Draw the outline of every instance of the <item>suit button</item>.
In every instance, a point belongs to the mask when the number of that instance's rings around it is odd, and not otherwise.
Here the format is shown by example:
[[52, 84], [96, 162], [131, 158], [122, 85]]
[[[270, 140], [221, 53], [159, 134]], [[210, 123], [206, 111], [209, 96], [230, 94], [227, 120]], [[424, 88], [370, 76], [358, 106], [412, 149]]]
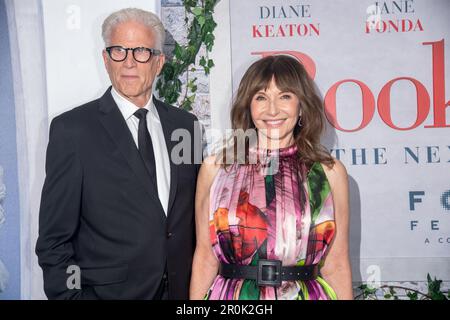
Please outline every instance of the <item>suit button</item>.
[[167, 234], [167, 238], [171, 238], [173, 235], [173, 233], [169, 232]]

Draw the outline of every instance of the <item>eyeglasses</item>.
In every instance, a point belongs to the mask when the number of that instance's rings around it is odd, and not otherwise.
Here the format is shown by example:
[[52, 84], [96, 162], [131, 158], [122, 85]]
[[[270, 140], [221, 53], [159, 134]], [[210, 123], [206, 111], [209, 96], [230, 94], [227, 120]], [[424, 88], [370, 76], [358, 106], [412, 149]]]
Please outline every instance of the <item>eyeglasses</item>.
[[108, 53], [111, 59], [116, 62], [121, 62], [127, 59], [128, 51], [132, 51], [133, 57], [137, 62], [142, 63], [147, 63], [153, 56], [157, 56], [161, 54], [161, 50], [155, 49], [142, 47], [130, 48], [126, 48], [119, 46], [110, 46], [105, 49]]

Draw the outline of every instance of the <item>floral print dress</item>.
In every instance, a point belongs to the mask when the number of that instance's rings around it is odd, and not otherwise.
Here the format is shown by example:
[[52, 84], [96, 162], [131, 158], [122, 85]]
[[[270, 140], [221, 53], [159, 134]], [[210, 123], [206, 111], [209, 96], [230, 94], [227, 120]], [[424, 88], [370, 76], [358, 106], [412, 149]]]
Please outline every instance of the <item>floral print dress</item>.
[[[297, 266], [322, 265], [326, 254], [335, 232], [333, 199], [328, 180], [320, 163], [315, 163], [309, 168], [302, 162], [295, 146], [273, 150], [252, 150], [265, 157], [259, 164], [245, 165], [234, 164], [228, 167], [219, 169], [210, 190], [210, 239], [216, 257], [222, 263], [244, 265], [257, 265], [259, 259], [274, 259], [282, 261], [283, 266]], [[305, 300], [336, 299], [336, 294], [320, 275], [314, 280], [298, 281], [283, 281], [281, 286], [277, 288], [270, 286], [257, 286], [256, 280], [244, 279], [228, 279], [218, 274], [204, 299], [215, 300]]]

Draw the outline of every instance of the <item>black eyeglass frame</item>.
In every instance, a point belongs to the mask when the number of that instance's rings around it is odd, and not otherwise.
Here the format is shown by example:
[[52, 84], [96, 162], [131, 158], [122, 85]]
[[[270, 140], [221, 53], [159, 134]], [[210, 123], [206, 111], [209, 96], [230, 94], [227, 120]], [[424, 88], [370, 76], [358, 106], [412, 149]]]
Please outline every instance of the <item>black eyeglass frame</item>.
[[[132, 54], [135, 61], [141, 63], [147, 63], [154, 56], [158, 56], [161, 54], [161, 50], [156, 49], [152, 48], [141, 47], [129, 48], [125, 48], [121, 46], [109, 46], [111, 47], [106, 47], [105, 49], [108, 53], [109, 57], [114, 61], [117, 62], [122, 62], [126, 60], [128, 55], [128, 51], [132, 51]], [[150, 54], [149, 58], [145, 61], [141, 61], [137, 60], [135, 54], [136, 50], [142, 50], [140, 49], [144, 49], [150, 53]], [[115, 48], [119, 48], [125, 50], [125, 57], [122, 59], [118, 60], [113, 58], [111, 51]]]

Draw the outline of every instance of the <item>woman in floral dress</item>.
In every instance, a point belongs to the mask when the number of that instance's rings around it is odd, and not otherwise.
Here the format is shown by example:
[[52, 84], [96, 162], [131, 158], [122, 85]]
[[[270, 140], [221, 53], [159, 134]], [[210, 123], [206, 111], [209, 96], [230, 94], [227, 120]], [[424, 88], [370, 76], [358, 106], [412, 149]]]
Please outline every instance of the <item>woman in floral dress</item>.
[[197, 187], [196, 206], [196, 223], [197, 245], [194, 257], [190, 291], [191, 299], [232, 300], [295, 300], [352, 299], [351, 274], [348, 251], [348, 181], [345, 167], [320, 144], [320, 136], [324, 125], [323, 106], [315, 91], [314, 84], [302, 64], [292, 57], [280, 55], [264, 58], [254, 63], [243, 76], [231, 112], [233, 129], [239, 129], [231, 140], [232, 144], [223, 148], [221, 152], [206, 159], [200, 171]]

